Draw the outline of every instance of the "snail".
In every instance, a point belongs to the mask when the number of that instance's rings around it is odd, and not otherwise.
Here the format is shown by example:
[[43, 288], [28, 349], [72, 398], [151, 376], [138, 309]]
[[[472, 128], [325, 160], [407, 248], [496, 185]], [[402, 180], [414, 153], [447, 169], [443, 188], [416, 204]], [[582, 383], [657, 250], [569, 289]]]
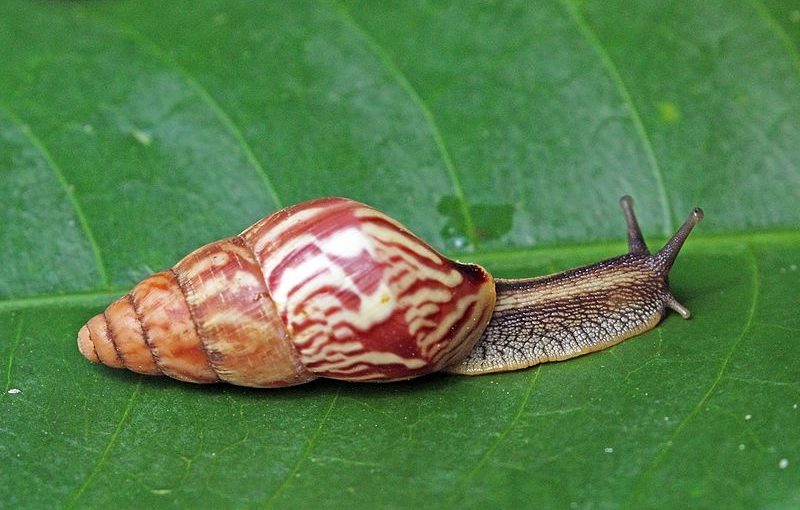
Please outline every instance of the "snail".
[[654, 255], [649, 252], [634, 214], [632, 198], [626, 196], [619, 200], [627, 222], [628, 254], [549, 276], [526, 279], [495, 279], [481, 266], [449, 260], [388, 216], [364, 204], [343, 198], [318, 199], [285, 208], [255, 223], [239, 235], [205, 245], [186, 256], [170, 269], [151, 275], [82, 326], [77, 337], [78, 349], [88, 360], [149, 375], [163, 374], [179, 380], [197, 383], [224, 382], [251, 387], [279, 387], [299, 384], [321, 377], [352, 381], [384, 382], [408, 379], [438, 371], [467, 375], [516, 370], [544, 362], [562, 360], [605, 348], [656, 326], [669, 308], [689, 319], [690, 313], [670, 293], [667, 275], [683, 243], [704, 213], [697, 207], [665, 246]]

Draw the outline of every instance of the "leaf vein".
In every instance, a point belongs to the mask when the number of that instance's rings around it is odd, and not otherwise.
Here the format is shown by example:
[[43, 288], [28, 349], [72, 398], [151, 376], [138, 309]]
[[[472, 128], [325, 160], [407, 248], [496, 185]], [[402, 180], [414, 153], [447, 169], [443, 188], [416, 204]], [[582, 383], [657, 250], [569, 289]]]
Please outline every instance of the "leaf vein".
[[668, 439], [649, 464], [643, 471], [638, 483], [634, 487], [630, 497], [623, 507], [628, 508], [635, 508], [635, 501], [641, 493], [645, 484], [652, 476], [655, 470], [674, 444], [675, 440], [692, 420], [696, 417], [712, 396], [723, 379], [729, 363], [737, 349], [753, 325], [760, 292], [760, 279], [757, 261], [749, 245], [747, 252], [748, 264], [752, 275], [751, 292], [751, 300], [748, 315], [742, 330], [732, 345], [722, 362], [714, 380], [698, 402], [686, 417], [682, 419]]
[[267, 499], [264, 504], [265, 507], [271, 508], [273, 503], [285, 490], [290, 484], [292, 479], [299, 470], [304, 461], [310, 458], [311, 453], [316, 445], [323, 430], [339, 397], [341, 391], [341, 387], [339, 387], [322, 417], [319, 421], [317, 427], [310, 435], [306, 442], [305, 446], [297, 458], [289, 472], [277, 487]]
[[431, 109], [393, 59], [389, 52], [362, 26], [355, 19], [344, 7], [338, 4], [331, 5], [331, 10], [338, 14], [343, 23], [361, 35], [368, 46], [378, 58], [386, 70], [395, 80], [407, 94], [420, 111], [429, 127], [434, 143], [439, 152], [454, 189], [454, 193], [459, 203], [459, 208], [465, 222], [468, 239], [473, 246], [477, 246], [477, 236], [473, 218], [454, 163]]
[[91, 484], [108, 458], [110, 452], [116, 443], [118, 438], [128, 421], [129, 416], [134, 403], [141, 391], [141, 379], [131, 394], [120, 418], [105, 447], [101, 452], [89, 474], [78, 488], [70, 500], [65, 506], [68, 508], [74, 508], [82, 495]]
[[6, 107], [0, 107], [0, 111], [7, 116], [10, 120], [18, 125], [20, 131], [40, 154], [47, 165], [53, 172], [69, 201], [93, 253], [100, 279], [100, 284], [104, 287], [110, 287], [110, 282], [99, 245], [82, 208], [72, 188], [68, 183], [64, 174], [41, 139], [34, 133], [30, 125], [25, 122]]
[[782, 387], [791, 387], [800, 391], [800, 381], [778, 381], [765, 379], [751, 378], [738, 377], [732, 376], [727, 376], [726, 379], [733, 381], [746, 383], [751, 384], [755, 384], [775, 386]]
[[11, 389], [12, 379], [11, 375], [16, 353], [21, 342], [23, 320], [20, 320], [17, 329], [13, 345], [10, 352], [6, 369], [6, 385], [2, 395], [0, 395], [0, 402], [8, 395], [8, 391]]
[[764, 4], [762, 0], [750, 0], [753, 7], [766, 23], [770, 29], [785, 47], [789, 54], [798, 72], [800, 72], [800, 51], [794, 44], [786, 31], [781, 24], [777, 21]]
[[[66, 306], [70, 305], [99, 306], [128, 292], [129, 288], [121, 288], [99, 289], [83, 292], [56, 294], [44, 294], [4, 299], [0, 299], [0, 313], [23, 309], [50, 306]], [[577, 256], [584, 252], [593, 252], [625, 245], [615, 242], [603, 242], [543, 247], [523, 247], [495, 252], [475, 252], [475, 262], [501, 264], [505, 261], [523, 258], [529, 261], [537, 257], [541, 258], [568, 253]], [[771, 232], [747, 232], [709, 235], [698, 237], [692, 241], [692, 248], [700, 251], [712, 249], [717, 245], [731, 243], [737, 244], [748, 243], [785, 243], [796, 245], [800, 242], [800, 233], [793, 231], [773, 231]], [[769, 324], [770, 327], [783, 327], [775, 324]], [[451, 258], [455, 258], [458, 254], [450, 254]], [[558, 270], [554, 264], [551, 270]], [[794, 328], [784, 327], [786, 329], [794, 330]]]
[[145, 52], [166, 66], [171, 68], [181, 76], [187, 83], [211, 109], [218, 119], [230, 133], [242, 149], [247, 161], [258, 173], [266, 190], [277, 208], [282, 208], [283, 204], [270, 177], [254, 153], [251, 146], [231, 116], [223, 109], [221, 105], [201, 83], [186, 68], [170, 57], [152, 40], [131, 26], [119, 24], [105, 18], [99, 19], [93, 16], [92, 20], [99, 24], [105, 24], [115, 32], [125, 35]]
[[84, 305], [99, 306], [121, 295], [126, 293], [128, 289], [110, 289], [108, 290], [94, 291], [59, 294], [43, 294], [25, 297], [15, 298], [0, 300], [0, 313], [22, 309], [51, 306]]
[[[526, 390], [523, 394], [521, 398], [516, 412], [514, 416], [496, 439], [474, 466], [462, 479], [456, 486], [455, 490], [448, 499], [446, 505], [449, 508], [456, 508], [458, 499], [464, 492], [471, 481], [494, 454], [500, 444], [502, 444], [517, 424], [524, 413], [524, 410], [532, 394], [534, 388], [537, 382], [541, 371], [541, 367], [536, 367]], [[541, 413], [538, 415], [554, 414], [552, 413]], [[564, 412], [571, 412], [571, 409]]]
[[672, 230], [672, 210], [667, 195], [663, 174], [654, 151], [651, 139], [647, 132], [638, 109], [616, 64], [597, 35], [580, 12], [579, 7], [574, 4], [574, 0], [560, 0], [569, 13], [581, 33], [600, 59], [621, 96], [623, 101], [629, 108], [630, 119], [641, 141], [647, 159], [652, 171], [662, 209], [664, 228], [663, 233], [668, 236]]

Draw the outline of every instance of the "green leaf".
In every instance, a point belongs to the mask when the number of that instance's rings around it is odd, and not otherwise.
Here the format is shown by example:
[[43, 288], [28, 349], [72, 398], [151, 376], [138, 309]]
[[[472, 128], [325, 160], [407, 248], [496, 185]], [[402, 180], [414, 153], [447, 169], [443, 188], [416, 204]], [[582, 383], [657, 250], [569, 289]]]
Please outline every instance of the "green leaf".
[[[800, 269], [800, 8], [781, 0], [456, 2], [305, 2], [189, 1], [45, 2], [0, 0], [0, 390], [0, 506], [11, 508], [207, 507], [460, 508], [798, 508], [800, 499], [800, 319], [797, 312]], [[624, 252], [624, 221], [616, 203], [623, 193], [635, 196], [641, 221], [655, 248], [697, 204], [707, 213], [672, 272], [673, 291], [695, 316], [688, 322], [671, 313], [655, 330], [598, 354], [512, 373], [471, 378], [439, 375], [394, 385], [363, 385], [324, 381], [279, 391], [192, 385], [90, 365], [76, 351], [75, 333], [88, 318], [153, 270], [160, 270], [203, 243], [235, 233], [281, 206], [324, 195], [345, 195], [381, 208], [443, 251], [507, 277], [544, 274]]]

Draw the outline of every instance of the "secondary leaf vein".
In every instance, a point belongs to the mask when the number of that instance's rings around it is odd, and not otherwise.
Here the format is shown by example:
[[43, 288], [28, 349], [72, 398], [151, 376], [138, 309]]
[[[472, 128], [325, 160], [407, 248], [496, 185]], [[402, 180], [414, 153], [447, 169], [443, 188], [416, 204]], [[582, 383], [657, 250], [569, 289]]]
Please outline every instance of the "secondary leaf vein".
[[17, 330], [9, 356], [6, 369], [6, 385], [2, 395], [0, 395], [0, 402], [8, 395], [8, 390], [11, 389], [12, 381], [12, 370], [15, 358], [16, 352], [21, 342], [21, 335], [24, 320], [20, 320], [18, 325]]
[[26, 123], [6, 107], [1, 107], [0, 109], [10, 120], [18, 125], [21, 133], [29, 140], [31, 144], [40, 154], [57, 179], [65, 193], [74, 211], [79, 223], [90, 246], [94, 257], [102, 286], [107, 287], [111, 285], [99, 246], [85, 214], [72, 188], [67, 182], [64, 174], [41, 139], [34, 133], [30, 125]]
[[800, 72], [800, 52], [794, 44], [786, 31], [781, 24], [777, 21], [764, 4], [762, 0], [751, 0], [751, 3], [758, 14], [767, 24], [770, 29], [785, 47], [789, 53], [798, 72]]
[[751, 292], [751, 300], [748, 315], [742, 330], [732, 345], [722, 362], [715, 378], [707, 390], [695, 406], [677, 426], [664, 445], [645, 469], [624, 507], [625, 508], [636, 508], [635, 503], [647, 482], [652, 477], [655, 470], [674, 444], [676, 439], [686, 427], [699, 413], [713, 395], [723, 378], [733, 355], [753, 325], [756, 310], [760, 293], [760, 279], [757, 261], [749, 245], [746, 251], [750, 270], [752, 275]]
[[497, 438], [475, 465], [462, 479], [457, 485], [455, 490], [448, 499], [446, 506], [449, 508], [456, 508], [459, 496], [461, 496], [471, 481], [495, 453], [500, 444], [502, 444], [519, 421], [530, 398], [537, 382], [541, 371], [541, 367], [536, 367], [526, 390], [523, 394], [515, 414]]
[[306, 442], [305, 446], [296, 460], [289, 472], [265, 502], [264, 507], [271, 508], [274, 501], [283, 493], [299, 470], [304, 461], [308, 459], [317, 443], [322, 432], [340, 395], [341, 388], [339, 387], [322, 417], [319, 421], [317, 427], [311, 434]]
[[581, 13], [578, 6], [574, 5], [574, 0], [560, 0], [571, 16], [581, 33], [597, 54], [618, 90], [624, 102], [628, 106], [631, 120], [637, 133], [641, 140], [644, 151], [651, 168], [662, 207], [662, 211], [664, 227], [663, 233], [668, 236], [672, 230], [672, 210], [666, 192], [663, 174], [657, 159], [649, 136], [645, 128], [639, 111], [617, 66], [600, 40]]
[[141, 379], [134, 389], [129, 398], [122, 414], [106, 446], [101, 452], [95, 463], [93, 469], [76, 491], [70, 500], [65, 506], [68, 508], [74, 508], [82, 495], [91, 484], [106, 461], [118, 438], [128, 421], [129, 416], [134, 403], [141, 391]]
[[166, 55], [156, 43], [131, 26], [118, 24], [106, 19], [100, 20], [92, 18], [96, 23], [106, 25], [116, 32], [125, 35], [145, 52], [166, 66], [171, 68], [181, 76], [187, 83], [211, 109], [218, 119], [231, 134], [242, 149], [247, 160], [257, 171], [267, 192], [277, 208], [282, 208], [283, 204], [270, 177], [255, 155], [251, 147], [230, 115], [228, 115], [221, 105], [195, 77], [185, 68], [176, 61]]
[[407, 94], [420, 111], [429, 127], [434, 142], [440, 154], [454, 189], [454, 193], [459, 203], [459, 208], [465, 222], [468, 239], [473, 246], [477, 246], [477, 237], [473, 219], [457, 172], [438, 125], [431, 110], [403, 72], [395, 63], [388, 51], [362, 26], [355, 19], [343, 6], [334, 3], [330, 9], [338, 14], [344, 24], [360, 34], [369, 47], [381, 62], [386, 70], [396, 81]]

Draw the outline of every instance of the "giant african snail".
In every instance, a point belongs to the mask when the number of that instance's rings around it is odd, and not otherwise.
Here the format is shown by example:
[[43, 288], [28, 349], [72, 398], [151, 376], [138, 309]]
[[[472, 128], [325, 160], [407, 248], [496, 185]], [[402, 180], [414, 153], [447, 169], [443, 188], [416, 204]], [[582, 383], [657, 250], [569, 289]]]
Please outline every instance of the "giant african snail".
[[495, 279], [480, 266], [450, 261], [382, 212], [348, 199], [328, 198], [305, 202], [271, 214], [236, 236], [203, 246], [178, 262], [174, 267], [148, 277], [80, 329], [77, 346], [88, 360], [151, 375], [162, 374], [184, 381], [204, 383], [223, 381], [243, 386], [276, 387], [298, 384], [320, 377], [354, 381], [390, 381], [412, 378], [440, 370], [452, 373], [473, 374], [514, 370], [549, 361], [562, 360], [607, 347], [654, 327], [669, 307], [688, 319], [690, 313], [671, 295], [666, 277], [684, 241], [704, 213], [695, 208], [671, 240], [655, 255], [648, 251], [632, 208], [632, 200], [626, 196], [620, 200], [627, 222], [628, 254], [549, 276], [521, 280]]

